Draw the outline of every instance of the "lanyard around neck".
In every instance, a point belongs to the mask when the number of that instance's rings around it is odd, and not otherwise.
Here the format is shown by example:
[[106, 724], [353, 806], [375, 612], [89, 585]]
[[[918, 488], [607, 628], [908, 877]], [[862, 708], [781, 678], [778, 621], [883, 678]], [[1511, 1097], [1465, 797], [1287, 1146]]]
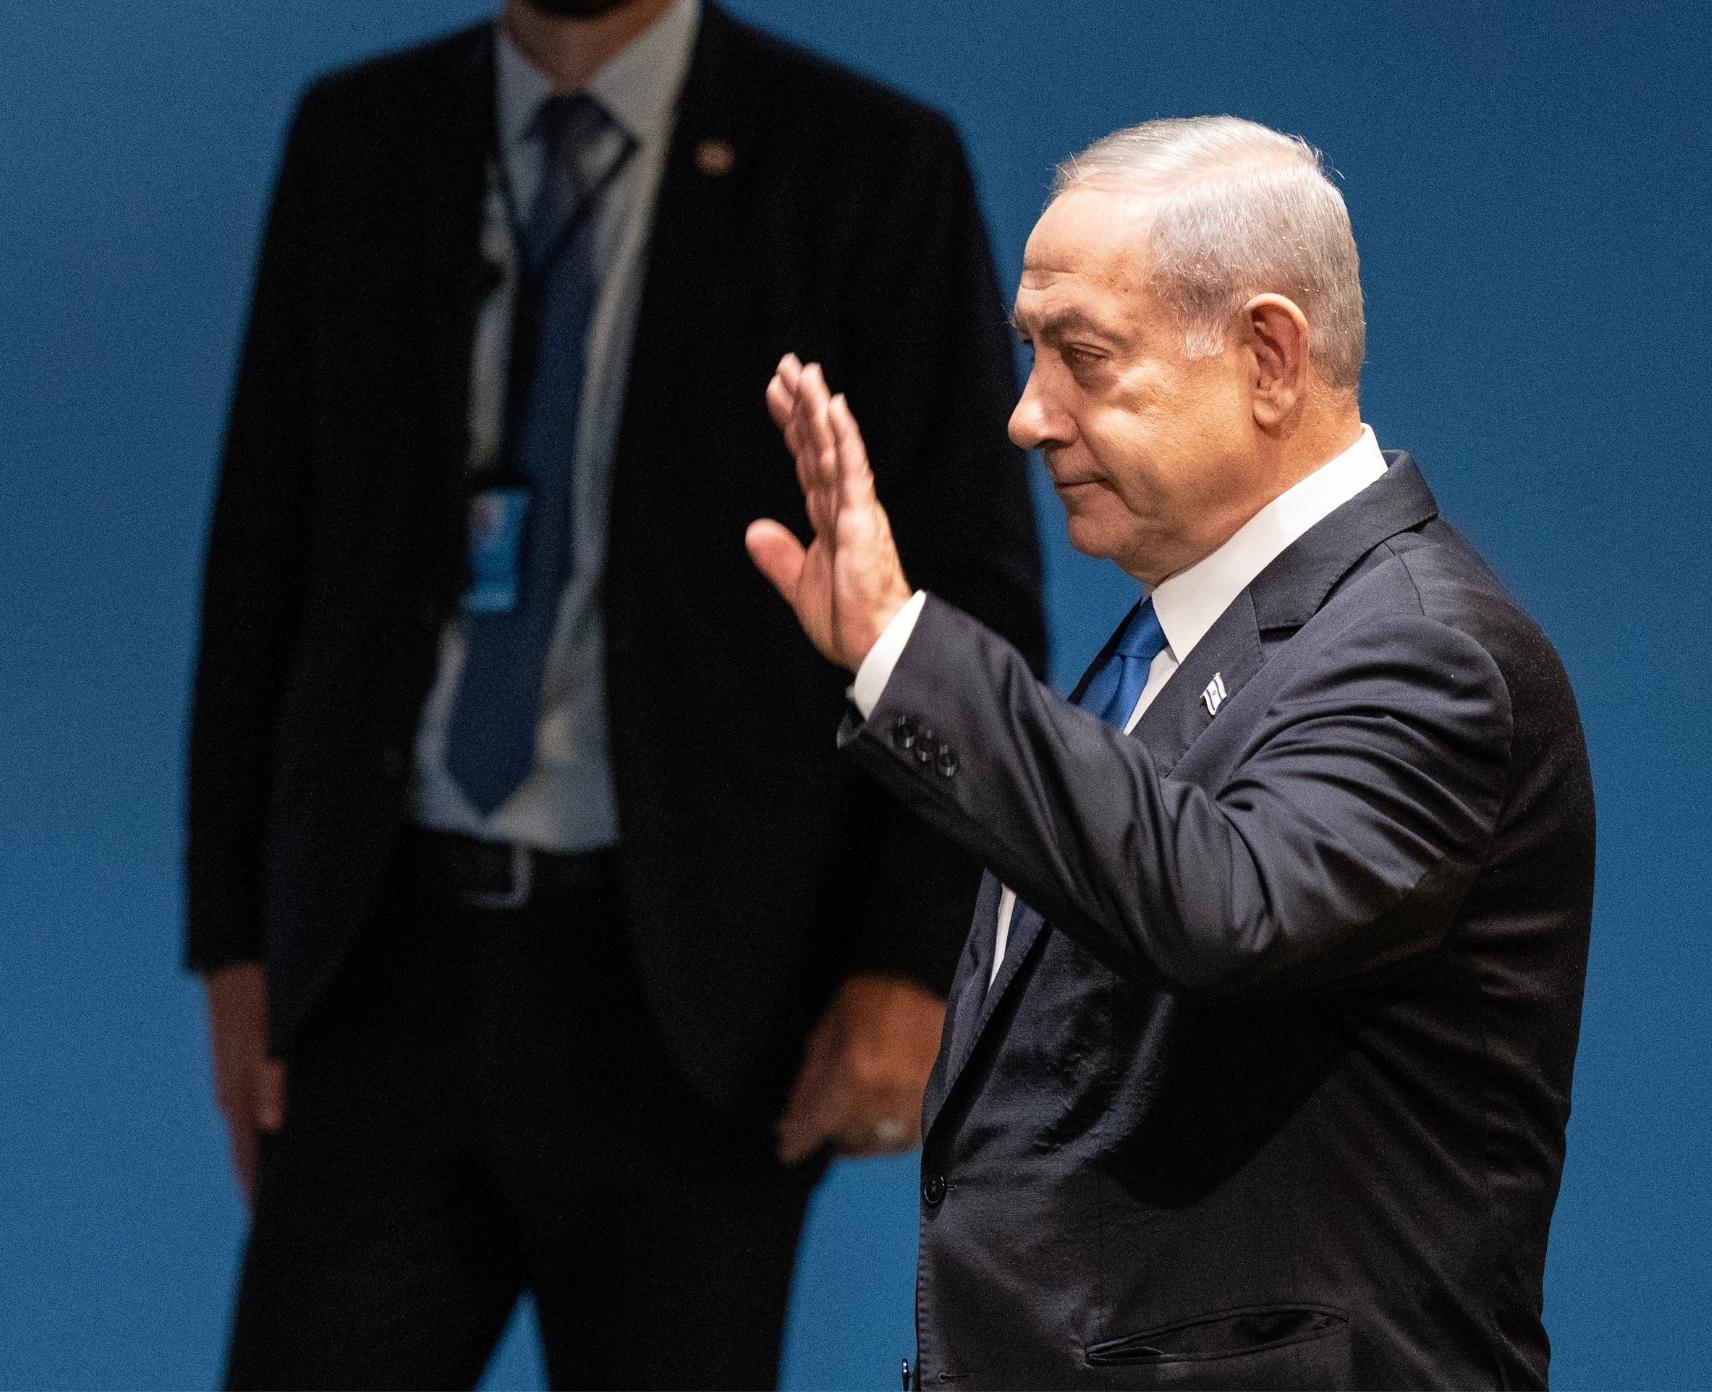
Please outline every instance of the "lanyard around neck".
[[[638, 141], [619, 127], [625, 143], [617, 156], [580, 198], [539, 264], [531, 266], [523, 252], [522, 220], [509, 170], [509, 161], [503, 150], [495, 161], [499, 186], [513, 243], [514, 255], [521, 282], [536, 283], [546, 279], [564, 250], [592, 218], [602, 199], [626, 167], [637, 149]], [[542, 178], [551, 177], [544, 168]]]

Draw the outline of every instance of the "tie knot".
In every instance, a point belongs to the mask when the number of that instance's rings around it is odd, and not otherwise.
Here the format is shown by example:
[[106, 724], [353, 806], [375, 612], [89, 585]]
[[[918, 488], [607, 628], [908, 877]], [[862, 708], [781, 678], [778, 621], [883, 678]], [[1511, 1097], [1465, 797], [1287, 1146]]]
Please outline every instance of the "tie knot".
[[611, 122], [611, 118], [598, 101], [586, 92], [554, 94], [543, 101], [537, 112], [535, 128], [550, 156], [560, 158], [590, 141]]
[[[624, 158], [631, 140], [598, 100], [584, 92], [552, 95], [539, 107], [534, 127], [542, 143], [543, 166], [548, 182], [553, 182], [554, 171], [567, 180], [574, 198], [579, 199], [599, 184], [606, 173]], [[626, 136], [623, 141], [607, 142], [606, 137], [614, 133]]]
[[537, 110], [531, 130], [540, 143], [540, 181], [529, 215], [519, 230], [526, 263], [536, 271], [549, 265], [584, 204], [617, 172], [634, 147], [634, 142], [593, 96], [580, 92], [550, 96]]
[[1166, 645], [1166, 639], [1150, 598], [1136, 606], [1118, 639], [1114, 650], [1120, 655], [1149, 663]]

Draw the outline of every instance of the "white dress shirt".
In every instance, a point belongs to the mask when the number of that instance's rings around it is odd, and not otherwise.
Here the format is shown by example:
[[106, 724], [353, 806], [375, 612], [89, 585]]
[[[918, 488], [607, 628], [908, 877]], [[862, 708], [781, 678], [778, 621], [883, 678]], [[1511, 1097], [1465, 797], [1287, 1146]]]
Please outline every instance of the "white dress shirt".
[[[676, 0], [660, 19], [594, 74], [584, 86], [620, 127], [607, 134], [615, 147], [627, 135], [637, 146], [602, 197], [593, 217], [594, 255], [599, 292], [590, 328], [575, 454], [572, 507], [571, 564], [546, 662], [535, 769], [501, 806], [484, 818], [446, 766], [447, 737], [466, 652], [463, 623], [455, 618], [443, 632], [437, 679], [424, 710], [416, 741], [415, 816], [425, 826], [555, 851], [586, 851], [615, 843], [618, 832], [606, 732], [604, 669], [605, 636], [601, 608], [611, 476], [645, 267], [644, 255], [680, 92], [699, 28], [701, 0]], [[471, 464], [478, 469], [497, 452], [504, 406], [517, 255], [504, 184], [521, 216], [532, 206], [539, 187], [542, 157], [535, 122], [540, 105], [552, 94], [551, 82], [520, 53], [500, 25], [495, 42], [496, 114], [504, 166], [491, 162], [481, 248], [500, 281], [479, 311], [472, 348], [470, 395]], [[611, 161], [611, 148], [583, 152], [594, 170]]]
[[[1167, 644], [1153, 659], [1146, 684], [1123, 728], [1131, 731], [1167, 682], [1227, 608], [1271, 562], [1304, 533], [1384, 474], [1386, 466], [1372, 430], [1364, 424], [1357, 442], [1264, 506], [1221, 546], [1200, 561], [1159, 583], [1150, 595]], [[862, 663], [851, 690], [851, 698], [865, 719], [871, 714], [913, 632], [926, 598], [919, 590], [888, 626]], [[999, 903], [990, 984], [1000, 970], [1016, 901], [1014, 890], [1004, 886]]]

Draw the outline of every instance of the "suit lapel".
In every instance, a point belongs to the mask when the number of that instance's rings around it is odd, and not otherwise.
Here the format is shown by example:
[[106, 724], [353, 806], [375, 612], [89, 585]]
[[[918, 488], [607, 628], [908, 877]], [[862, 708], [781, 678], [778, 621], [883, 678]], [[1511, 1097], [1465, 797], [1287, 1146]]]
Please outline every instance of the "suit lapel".
[[751, 107], [734, 88], [730, 48], [737, 38], [735, 23], [716, 6], [706, 5], [678, 103], [655, 207], [637, 316], [615, 474], [615, 488], [620, 494], [650, 438], [651, 428], [684, 408], [678, 387], [687, 364], [704, 354], [741, 306], [726, 305], [725, 297], [741, 294], [730, 277], [727, 245], [743, 232], [737, 213], [743, 191], [754, 174], [756, 142]]
[[[1436, 504], [1409, 456], [1389, 454], [1387, 474], [1299, 538], [1232, 602], [1156, 696], [1130, 735], [1144, 743], [1160, 775], [1167, 777], [1210, 724], [1265, 664], [1261, 632], [1300, 627], [1322, 606], [1333, 589], [1375, 546], [1436, 516]], [[949, 1019], [943, 1081], [932, 1092], [924, 1123], [930, 1129], [980, 1041], [989, 1022], [1048, 926], [1037, 912], [1020, 901], [1008, 935], [1005, 958], [990, 987], [976, 995], [966, 981], [955, 999], [956, 1030]], [[993, 890], [985, 918], [978, 912], [970, 937], [991, 939], [998, 892], [997, 883], [989, 873], [982, 888]], [[1073, 689], [1075, 701], [1116, 644], [1122, 622]], [[1216, 675], [1223, 695], [1211, 705], [1201, 697]], [[971, 1006], [979, 1003], [972, 1026], [964, 1022]], [[990, 956], [979, 979], [990, 973]]]
[[[1264, 657], [1250, 595], [1245, 590], [1229, 605], [1169, 679], [1138, 722], [1131, 736], [1143, 742], [1161, 776], [1168, 776], [1225, 703], [1234, 699], [1263, 664]], [[1212, 706], [1201, 697], [1216, 676], [1223, 696]]]
[[[946, 1027], [946, 1042], [941, 1054], [942, 1078], [936, 1069], [936, 1086], [931, 1084], [924, 1112], [924, 1132], [931, 1127], [982, 1038], [997, 1007], [1006, 996], [1022, 965], [1031, 955], [1046, 925], [1042, 915], [1018, 898], [1008, 932], [1005, 955], [996, 977], [987, 984], [991, 971], [991, 952], [982, 952], [978, 971], [954, 983]], [[999, 892], [998, 883], [990, 874], [985, 879], [995, 887], [985, 917], [976, 916], [971, 938], [985, 937], [991, 945]]]
[[[731, 410], [730, 396], [707, 390], [722, 375], [715, 362], [751, 308], [753, 283], [732, 269], [745, 264], [744, 246], [762, 234], [745, 215], [763, 158], [754, 109], [756, 94], [740, 86], [741, 57], [732, 50], [746, 40], [738, 25], [714, 5], [707, 4], [677, 105], [649, 237], [612, 474], [608, 519], [607, 578], [603, 594], [609, 638], [609, 681], [619, 686], [629, 679], [622, 669], [626, 644], [655, 641], [650, 619], [660, 611], [649, 597], [660, 587], [662, 561], [670, 571], [701, 539], [714, 510], [707, 502], [723, 484], [697, 462], [705, 433], [721, 429], [718, 420], [703, 412]], [[757, 376], [752, 407], [758, 412], [764, 378]]]
[[988, 872], [983, 876], [963, 951], [947, 994], [947, 1010], [943, 1028], [943, 1044], [924, 1099], [924, 1124], [929, 1127], [973, 1040], [987, 990], [994, 940], [993, 930], [1002, 888], [996, 878]]
[[415, 212], [425, 286], [423, 340], [431, 401], [436, 405], [433, 493], [434, 533], [446, 548], [442, 570], [460, 584], [464, 549], [464, 477], [469, 451], [469, 387], [475, 319], [486, 289], [480, 245], [490, 156], [495, 147], [493, 25], [484, 24], [453, 41], [449, 54], [449, 71], [424, 114], [418, 140], [406, 156], [417, 164], [413, 184], [421, 193]]

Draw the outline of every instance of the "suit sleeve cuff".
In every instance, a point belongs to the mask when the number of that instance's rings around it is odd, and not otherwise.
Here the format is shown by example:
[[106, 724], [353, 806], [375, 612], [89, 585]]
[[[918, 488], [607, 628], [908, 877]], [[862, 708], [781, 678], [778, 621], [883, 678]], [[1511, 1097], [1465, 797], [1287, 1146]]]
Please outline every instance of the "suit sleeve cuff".
[[926, 590], [917, 590], [906, 604], [893, 618], [870, 650], [857, 672], [848, 695], [865, 720], [879, 702], [894, 669], [915, 629], [926, 600]]

